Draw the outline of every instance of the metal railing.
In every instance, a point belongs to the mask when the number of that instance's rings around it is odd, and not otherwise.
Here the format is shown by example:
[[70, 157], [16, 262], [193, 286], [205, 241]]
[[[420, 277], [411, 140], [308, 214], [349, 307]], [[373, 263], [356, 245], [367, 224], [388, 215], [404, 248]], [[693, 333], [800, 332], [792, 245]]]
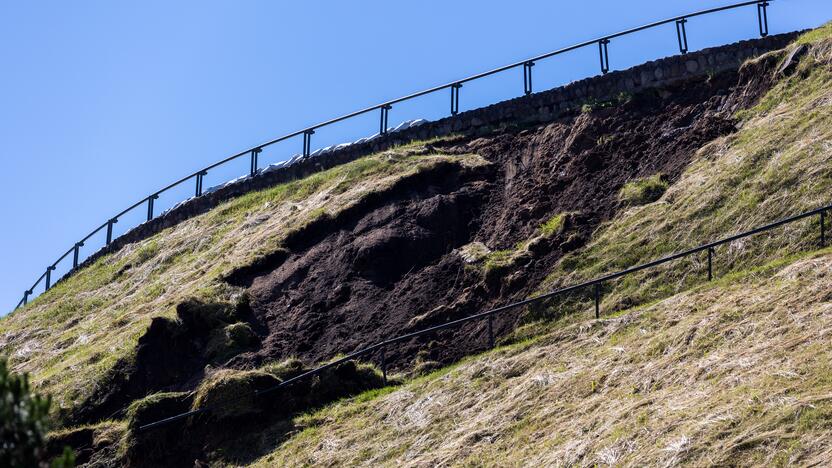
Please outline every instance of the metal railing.
[[[554, 297], [580, 290], [591, 288], [594, 298], [594, 317], [600, 319], [601, 286], [605, 283], [644, 270], [652, 268], [705, 251], [707, 251], [707, 281], [713, 280], [713, 256], [715, 247], [776, 228], [780, 226], [814, 216], [819, 216], [819, 242], [822, 249], [826, 244], [825, 221], [826, 212], [832, 208], [832, 204], [784, 219], [744, 232], [734, 235], [656, 260], [603, 276], [578, 284], [561, 288], [544, 294], [496, 308], [491, 310], [389, 339], [351, 353], [339, 359], [288, 379], [272, 387], [254, 392], [255, 397], [263, 396], [302, 380], [318, 375], [331, 368], [352, 360], [379, 352], [383, 382], [387, 385], [387, 370], [386, 347], [443, 330], [459, 327], [466, 323], [483, 319], [487, 320], [488, 347], [493, 348], [495, 344], [493, 326], [493, 319], [495, 315], [545, 301]], [[142, 431], [165, 425], [194, 415], [209, 412], [231, 402], [252, 396], [248, 395], [237, 395], [217, 403], [173, 416], [140, 426], [138, 430]]]
[[27, 304], [36, 287], [45, 279], [45, 292], [52, 286], [52, 273], [60, 262], [72, 254], [73, 262], [71, 271], [78, 267], [80, 250], [91, 237], [106, 229], [106, 246], [113, 241], [113, 227], [121, 217], [142, 205], [147, 203], [147, 221], [154, 219], [154, 202], [163, 193], [190, 180], [195, 180], [195, 196], [200, 196], [203, 192], [203, 180], [210, 170], [247, 155], [250, 157], [250, 177], [258, 174], [258, 157], [265, 147], [299, 136], [303, 138], [302, 155], [307, 158], [311, 153], [311, 138], [316, 130], [372, 111], [381, 110], [379, 133], [384, 134], [388, 133], [387, 121], [393, 105], [429, 94], [449, 89], [451, 93], [450, 115], [457, 115], [459, 111], [460, 90], [463, 84], [512, 69], [523, 67], [523, 79], [524, 95], [532, 94], [532, 69], [536, 62], [574, 50], [597, 44], [599, 49], [600, 67], [603, 74], [609, 73], [610, 67], [608, 45], [612, 39], [675, 22], [679, 49], [682, 54], [688, 53], [686, 26], [688, 19], [713, 13], [755, 5], [760, 36], [764, 37], [768, 35], [767, 7], [771, 1], [753, 0], [700, 11], [659, 21], [580, 43], [439, 86], [431, 88], [329, 120], [304, 129], [271, 140], [235, 154], [182, 178], [155, 192], [112, 217], [75, 244], [53, 263], [47, 267], [45, 271], [25, 293], [15, 309]]

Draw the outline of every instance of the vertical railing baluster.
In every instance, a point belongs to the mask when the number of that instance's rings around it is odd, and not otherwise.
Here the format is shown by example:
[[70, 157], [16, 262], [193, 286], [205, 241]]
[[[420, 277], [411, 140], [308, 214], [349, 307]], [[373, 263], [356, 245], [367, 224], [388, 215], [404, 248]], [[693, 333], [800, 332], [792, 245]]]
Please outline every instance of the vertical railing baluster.
[[676, 21], [676, 25], [677, 35], [679, 46], [681, 54], [686, 54], [688, 51], [688, 46], [686, 34], [686, 29], [685, 24], [687, 23], [687, 19], [683, 18]]
[[250, 165], [250, 176], [254, 176], [258, 173], [259, 159], [259, 155], [262, 151], [262, 148], [256, 148], [251, 150], [251, 154], [250, 156], [251, 160]]
[[493, 314], [489, 314], [488, 319], [488, 329], [489, 345], [489, 349], [493, 349], [495, 346], [494, 334], [493, 327]]
[[31, 290], [28, 290], [24, 292], [23, 304], [24, 306], [28, 304], [28, 300], [29, 296], [33, 293]]
[[463, 85], [460, 83], [456, 83], [451, 85], [451, 115], [456, 116], [459, 112], [459, 90]]
[[154, 213], [154, 204], [155, 200], [159, 198], [159, 194], [155, 194], [148, 197], [147, 221], [151, 221], [153, 219]]
[[600, 58], [601, 64], [601, 68], [602, 74], [607, 74], [609, 71], [609, 64], [608, 49], [609, 39], [604, 39], [598, 40]]
[[57, 268], [54, 266], [48, 266], [46, 270], [45, 287], [45, 291], [48, 291], [51, 287], [51, 272], [55, 270]]
[[713, 247], [708, 247], [707, 252], [708, 254], [707, 259], [708, 277], [708, 281], [712, 281], [713, 276], [712, 269], [712, 260], [714, 251]]
[[311, 152], [311, 136], [316, 132], [313, 130], [306, 130], [303, 134], [303, 156], [308, 157]]
[[207, 176], [207, 171], [202, 171], [196, 174], [196, 181], [195, 196], [198, 197], [202, 195], [203, 191], [203, 179], [206, 174]]
[[598, 319], [600, 318], [600, 308], [601, 286], [601, 282], [596, 282], [594, 289], [595, 311], [595, 318]]
[[525, 95], [529, 95], [533, 92], [532, 81], [532, 67], [536, 64], [532, 61], [528, 61], [523, 64], [524, 80], [524, 91]]
[[758, 19], [758, 23], [761, 37], [766, 37], [769, 33], [767, 19], [767, 6], [770, 4], [766, 1], [762, 1], [757, 4]]
[[110, 245], [112, 241], [113, 231], [113, 225], [119, 221], [115, 218], [110, 220], [107, 223], [107, 230], [106, 245]]
[[77, 268], [79, 263], [79, 249], [85, 244], [82, 242], [77, 242], [74, 247], [73, 258], [73, 269]]
[[380, 123], [380, 127], [379, 134], [383, 135], [387, 134], [388, 130], [388, 122], [389, 112], [393, 107], [390, 105], [384, 105], [379, 109], [381, 110]]
[[824, 248], [826, 243], [825, 238], [825, 212], [821, 210], [820, 215], [820, 244], [821, 248]]
[[384, 385], [387, 385], [387, 368], [386, 351], [386, 347], [382, 346], [381, 349], [381, 362], [383, 382]]

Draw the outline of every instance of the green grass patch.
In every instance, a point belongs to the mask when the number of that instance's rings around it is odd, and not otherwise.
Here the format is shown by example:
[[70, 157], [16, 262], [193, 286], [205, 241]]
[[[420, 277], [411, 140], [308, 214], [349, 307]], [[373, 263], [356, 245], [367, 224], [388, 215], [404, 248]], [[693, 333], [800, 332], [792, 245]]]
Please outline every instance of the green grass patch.
[[656, 174], [646, 178], [633, 180], [625, 184], [619, 191], [619, 199], [624, 205], [635, 206], [651, 203], [658, 200], [665, 192], [669, 186], [667, 178], [660, 174]]

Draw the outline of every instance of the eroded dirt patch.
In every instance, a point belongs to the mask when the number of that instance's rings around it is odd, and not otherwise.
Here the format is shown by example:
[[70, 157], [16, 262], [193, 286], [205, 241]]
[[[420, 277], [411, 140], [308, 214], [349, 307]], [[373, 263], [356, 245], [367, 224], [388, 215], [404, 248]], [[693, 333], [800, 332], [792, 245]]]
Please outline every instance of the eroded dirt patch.
[[[588, 105], [584, 111], [536, 128], [503, 128], [490, 137], [466, 137], [435, 144], [432, 149], [447, 153], [480, 154], [493, 164], [487, 171], [434, 174], [407, 188], [356, 209], [314, 232], [294, 239], [288, 251], [247, 275], [253, 313], [267, 329], [259, 351], [242, 354], [232, 362], [235, 367], [251, 367], [266, 361], [295, 356], [309, 362], [320, 361], [402, 333], [469, 314], [531, 294], [561, 256], [585, 244], [598, 224], [611, 218], [621, 206], [617, 194], [626, 181], [658, 174], [670, 183], [678, 178], [697, 150], [710, 141], [735, 130], [734, 112], [753, 103], [767, 87], [767, 80], [750, 79], [760, 74], [732, 72], [622, 98], [619, 102]], [[419, 361], [449, 362], [485, 346], [485, 324], [477, 323], [389, 350], [388, 359], [400, 368], [411, 368], [417, 350], [422, 350]], [[498, 270], [483, 268], [484, 261], [468, 263], [457, 249], [476, 241], [490, 250], [512, 258]], [[564, 224], [554, 236], [537, 236], [542, 224], [556, 215], [564, 215]], [[498, 334], [511, 330], [519, 319], [519, 313], [504, 315], [495, 322]]]

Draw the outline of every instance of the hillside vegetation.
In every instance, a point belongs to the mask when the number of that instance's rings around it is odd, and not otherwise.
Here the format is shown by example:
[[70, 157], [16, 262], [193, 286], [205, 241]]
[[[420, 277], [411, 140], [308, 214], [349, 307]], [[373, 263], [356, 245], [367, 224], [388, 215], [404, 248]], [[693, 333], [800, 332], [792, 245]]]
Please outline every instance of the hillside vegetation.
[[[717, 281], [707, 283], [705, 258], [682, 261], [605, 286], [601, 320], [592, 320], [587, 295], [577, 295], [528, 312], [531, 322], [503, 341], [508, 345], [385, 392], [376, 391], [295, 419], [300, 432], [259, 460], [260, 465], [326, 466], [345, 465], [384, 466], [649, 465], [815, 465], [828, 463], [832, 452], [832, 384], [828, 344], [832, 330], [832, 256], [828, 249], [812, 253], [820, 241], [817, 217], [730, 244], [715, 251]], [[740, 130], [703, 147], [681, 177], [654, 202], [633, 203], [598, 228], [587, 246], [564, 257], [539, 288], [545, 290], [611, 272], [830, 203], [832, 180], [829, 164], [832, 151], [832, 29], [828, 26], [797, 41], [810, 46], [796, 64], [783, 63], [793, 48], [758, 59], [776, 62], [775, 85], [755, 107], [738, 115]], [[635, 181], [632, 192], [649, 181]]]
[[704, 286], [619, 316], [563, 326], [549, 334], [482, 354], [387, 392], [369, 394], [296, 419], [301, 431], [260, 460], [257, 466], [564, 466], [568, 465], [665, 466], [686, 463], [697, 465], [813, 465], [832, 457], [832, 352], [827, 344], [832, 334], [832, 254], [827, 250], [785, 266], [780, 261], [763, 270]]
[[146, 332], [153, 317], [176, 317], [175, 307], [191, 298], [210, 303], [235, 303], [244, 291], [222, 280], [228, 273], [282, 249], [283, 239], [321, 217], [332, 217], [373, 193], [382, 193], [400, 181], [447, 164], [463, 166], [485, 164], [481, 158], [428, 154], [422, 143], [415, 144], [367, 157], [305, 178], [234, 199], [207, 213], [183, 222], [148, 239], [128, 246], [113, 254], [107, 255], [49, 290], [27, 306], [0, 320], [0, 349], [10, 351], [11, 365], [16, 372], [28, 372], [39, 390], [51, 393], [60, 408], [73, 408], [80, 404], [98, 388], [109, 386], [112, 371], [119, 361], [132, 359], [139, 339]]
[[[475, 313], [505, 302], [610, 273], [829, 203], [832, 184], [832, 26], [808, 33], [789, 49], [772, 52], [731, 71], [634, 95], [598, 109], [592, 105], [535, 128], [500, 127], [487, 136], [461, 135], [392, 149], [295, 181], [245, 195], [99, 259], [0, 321], [0, 346], [16, 372], [29, 372], [39, 391], [53, 394], [64, 428], [51, 435], [54, 444], [84, 440], [84, 461], [96, 465], [177, 466], [194, 463], [276, 466], [423, 466], [807, 464], [828, 462], [832, 451], [832, 381], [828, 346], [832, 325], [832, 250], [819, 248], [817, 217], [717, 248], [713, 282], [706, 281], [706, 257], [688, 258], [603, 285], [602, 318], [594, 321], [590, 290], [497, 317], [498, 348], [484, 353], [485, 323], [475, 323], [387, 350], [392, 385], [386, 387], [372, 363], [348, 364], [265, 399], [255, 394], [316, 365], [378, 340]], [[139, 426], [187, 411], [212, 408], [154, 432], [139, 432]]]
[[[542, 291], [596, 277], [646, 262], [828, 204], [832, 201], [832, 173], [829, 169], [832, 148], [832, 44], [829, 40], [832, 28], [826, 27], [800, 38], [799, 44], [816, 41], [787, 75], [775, 71], [776, 84], [754, 108], [738, 113], [740, 131], [716, 140], [702, 148], [678, 181], [664, 191], [656, 202], [635, 204], [628, 201], [642, 190], [657, 192], [658, 178], [636, 181], [622, 190], [623, 204], [631, 205], [597, 230], [586, 247], [564, 257], [540, 287]], [[689, 257], [660, 268], [629, 276], [604, 286], [603, 309], [614, 310], [651, 301], [685, 289], [702, 281], [707, 275], [707, 256], [704, 252], [698, 257]], [[745, 239], [717, 248], [714, 253], [714, 271], [718, 275], [770, 261], [772, 256], [798, 252], [819, 244], [819, 219], [815, 217], [800, 223], [789, 224], [770, 234]], [[768, 54], [745, 65], [746, 69], [754, 67], [756, 62], [776, 60], [779, 69], [793, 48]], [[583, 308], [589, 298], [577, 296], [570, 299]]]

